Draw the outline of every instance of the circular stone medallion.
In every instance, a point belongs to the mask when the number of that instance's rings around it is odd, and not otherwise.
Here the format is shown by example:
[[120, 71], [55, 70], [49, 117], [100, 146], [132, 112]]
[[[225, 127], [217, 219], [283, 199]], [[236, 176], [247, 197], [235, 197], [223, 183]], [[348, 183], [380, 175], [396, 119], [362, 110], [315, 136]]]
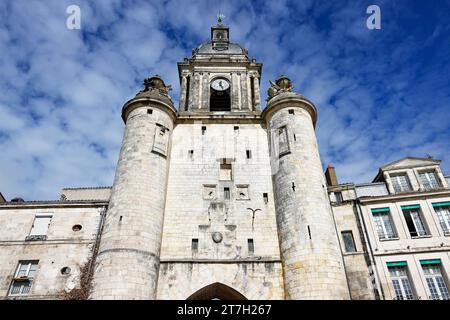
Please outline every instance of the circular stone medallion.
[[213, 232], [212, 234], [212, 238], [215, 243], [220, 243], [222, 241], [223, 237], [221, 233], [219, 232]]

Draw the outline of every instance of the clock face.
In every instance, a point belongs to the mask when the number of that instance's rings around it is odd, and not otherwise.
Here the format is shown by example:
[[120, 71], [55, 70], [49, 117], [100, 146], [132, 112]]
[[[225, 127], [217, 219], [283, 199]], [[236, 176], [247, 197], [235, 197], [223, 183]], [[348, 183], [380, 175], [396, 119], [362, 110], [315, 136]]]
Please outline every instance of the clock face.
[[219, 91], [223, 91], [227, 90], [230, 86], [228, 81], [224, 79], [215, 79], [211, 84], [211, 86], [214, 90]]

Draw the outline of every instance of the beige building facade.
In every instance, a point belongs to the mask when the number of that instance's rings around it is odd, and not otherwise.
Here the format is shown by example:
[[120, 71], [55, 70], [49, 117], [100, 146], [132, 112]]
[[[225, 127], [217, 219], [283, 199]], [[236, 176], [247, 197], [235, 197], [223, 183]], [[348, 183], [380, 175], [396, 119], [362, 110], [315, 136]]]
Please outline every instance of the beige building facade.
[[7, 299], [261, 299], [448, 299], [450, 204], [450, 189], [436, 159], [406, 158], [381, 168], [374, 182], [362, 185], [339, 184], [333, 167], [329, 167], [324, 175], [315, 132], [318, 111], [312, 102], [292, 90], [292, 82], [282, 75], [269, 87], [267, 103], [263, 111], [260, 89], [262, 65], [249, 57], [247, 50], [229, 40], [231, 31], [220, 21], [211, 28], [211, 41], [200, 45], [193, 50], [192, 57], [178, 63], [181, 90], [178, 109], [168, 94], [170, 89], [158, 75], [147, 79], [142, 90], [122, 107], [125, 130], [113, 185], [109, 187], [62, 189], [59, 201], [27, 201], [17, 198], [8, 201], [0, 196], [0, 224], [5, 227], [0, 237], [0, 297]]

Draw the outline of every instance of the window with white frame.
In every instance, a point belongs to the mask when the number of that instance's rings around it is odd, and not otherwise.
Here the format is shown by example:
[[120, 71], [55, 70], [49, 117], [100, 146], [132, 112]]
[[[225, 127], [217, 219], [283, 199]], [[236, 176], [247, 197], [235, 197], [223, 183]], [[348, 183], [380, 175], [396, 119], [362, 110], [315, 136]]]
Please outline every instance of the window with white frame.
[[450, 235], [450, 202], [445, 202], [447, 203], [433, 203], [433, 207], [436, 214], [438, 216], [439, 222], [443, 231], [445, 235]]
[[397, 300], [413, 300], [414, 297], [408, 273], [407, 266], [406, 262], [389, 262], [387, 264], [390, 276], [395, 293], [396, 297], [394, 298]]
[[426, 190], [430, 190], [440, 188], [440, 185], [437, 178], [435, 171], [427, 171], [425, 172], [419, 172], [419, 177], [420, 183], [423, 189]]
[[424, 223], [419, 205], [412, 205], [408, 206], [402, 206], [401, 208], [411, 237], [417, 237], [424, 236], [428, 234], [426, 227]]
[[377, 209], [372, 209], [372, 214], [376, 227], [378, 235], [380, 240], [396, 238], [397, 236], [392, 224], [390, 214], [390, 212], [389, 208], [381, 208]]
[[412, 190], [410, 182], [406, 173], [405, 174], [401, 174], [391, 175], [391, 181], [395, 192], [397, 193], [401, 192], [410, 191]]
[[450, 300], [450, 296], [447, 284], [442, 275], [441, 268], [441, 262], [440, 258], [435, 260], [420, 260], [425, 277], [425, 278], [430, 294], [430, 299], [435, 300]]
[[38, 268], [38, 260], [34, 260], [32, 261], [19, 261], [19, 264], [15, 273], [11, 286], [9, 295], [24, 295], [28, 294], [30, 290]]

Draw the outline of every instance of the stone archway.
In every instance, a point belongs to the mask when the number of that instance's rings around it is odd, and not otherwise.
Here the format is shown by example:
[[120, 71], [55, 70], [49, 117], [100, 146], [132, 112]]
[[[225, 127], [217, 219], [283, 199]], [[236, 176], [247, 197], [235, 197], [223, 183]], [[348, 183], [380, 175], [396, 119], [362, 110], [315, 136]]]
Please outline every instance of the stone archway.
[[214, 299], [225, 300], [247, 300], [247, 298], [236, 290], [222, 283], [217, 282], [206, 286], [200, 289], [187, 298], [187, 300], [210, 300]]

